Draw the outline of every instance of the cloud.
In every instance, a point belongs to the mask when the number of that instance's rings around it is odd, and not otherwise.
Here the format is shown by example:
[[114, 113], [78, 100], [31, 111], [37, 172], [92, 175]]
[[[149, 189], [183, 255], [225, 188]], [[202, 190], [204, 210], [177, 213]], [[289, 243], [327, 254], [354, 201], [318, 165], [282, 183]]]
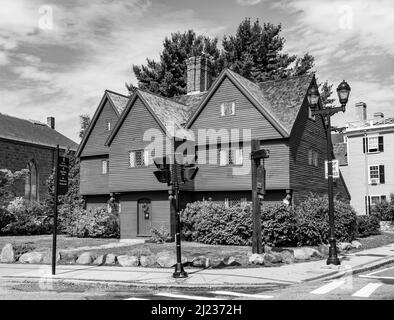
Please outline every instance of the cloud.
[[244, 6], [253, 6], [258, 4], [262, 2], [262, 0], [236, 0], [237, 4]]

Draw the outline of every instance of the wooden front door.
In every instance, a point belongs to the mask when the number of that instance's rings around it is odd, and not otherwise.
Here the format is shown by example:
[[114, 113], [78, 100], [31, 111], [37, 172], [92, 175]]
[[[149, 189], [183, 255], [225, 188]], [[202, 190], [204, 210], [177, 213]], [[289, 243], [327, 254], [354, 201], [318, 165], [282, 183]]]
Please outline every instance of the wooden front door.
[[141, 236], [150, 236], [151, 232], [150, 233], [151, 228], [152, 214], [152, 208], [151, 201], [148, 199], [143, 199], [138, 201], [138, 235]]

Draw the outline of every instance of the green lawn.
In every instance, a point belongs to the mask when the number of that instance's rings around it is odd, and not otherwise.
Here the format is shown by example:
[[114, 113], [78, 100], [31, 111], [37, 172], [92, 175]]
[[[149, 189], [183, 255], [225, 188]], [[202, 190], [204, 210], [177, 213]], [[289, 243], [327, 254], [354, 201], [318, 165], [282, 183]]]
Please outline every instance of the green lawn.
[[356, 240], [360, 242], [363, 246], [359, 249], [354, 249], [354, 251], [358, 251], [370, 249], [382, 246], [389, 244], [394, 243], [394, 233], [390, 233], [386, 232], [379, 235], [375, 235], [364, 238], [357, 238]]

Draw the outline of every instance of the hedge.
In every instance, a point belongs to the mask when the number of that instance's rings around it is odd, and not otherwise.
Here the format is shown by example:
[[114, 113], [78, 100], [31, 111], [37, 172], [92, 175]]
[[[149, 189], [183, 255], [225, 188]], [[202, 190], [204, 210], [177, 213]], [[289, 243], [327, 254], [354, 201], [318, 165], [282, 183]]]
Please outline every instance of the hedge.
[[[328, 201], [326, 197], [309, 196], [299, 207], [288, 207], [282, 204], [263, 206], [261, 215], [262, 221], [262, 237], [264, 243], [273, 246], [319, 245], [323, 243], [328, 243], [329, 233], [328, 210]], [[250, 204], [227, 207], [223, 204], [206, 201], [198, 201], [187, 205], [181, 213], [181, 220], [183, 227], [183, 233], [185, 240], [199, 242], [207, 244], [238, 245], [251, 245], [253, 225], [252, 216], [252, 208]], [[356, 213], [348, 203], [335, 200], [335, 218], [336, 236], [339, 241], [352, 241], [355, 237], [357, 232]]]
[[363, 215], [361, 216], [357, 216], [357, 236], [360, 237], [366, 237], [372, 235], [376, 235], [380, 234], [380, 221], [378, 217], [371, 215]]

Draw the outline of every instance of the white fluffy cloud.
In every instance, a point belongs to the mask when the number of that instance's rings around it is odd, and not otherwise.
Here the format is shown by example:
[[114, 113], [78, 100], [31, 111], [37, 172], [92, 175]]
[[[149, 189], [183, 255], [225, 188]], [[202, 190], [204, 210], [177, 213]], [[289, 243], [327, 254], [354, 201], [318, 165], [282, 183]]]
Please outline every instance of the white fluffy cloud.
[[252, 6], [258, 4], [262, 2], [262, 0], [236, 0], [237, 4], [244, 6]]

